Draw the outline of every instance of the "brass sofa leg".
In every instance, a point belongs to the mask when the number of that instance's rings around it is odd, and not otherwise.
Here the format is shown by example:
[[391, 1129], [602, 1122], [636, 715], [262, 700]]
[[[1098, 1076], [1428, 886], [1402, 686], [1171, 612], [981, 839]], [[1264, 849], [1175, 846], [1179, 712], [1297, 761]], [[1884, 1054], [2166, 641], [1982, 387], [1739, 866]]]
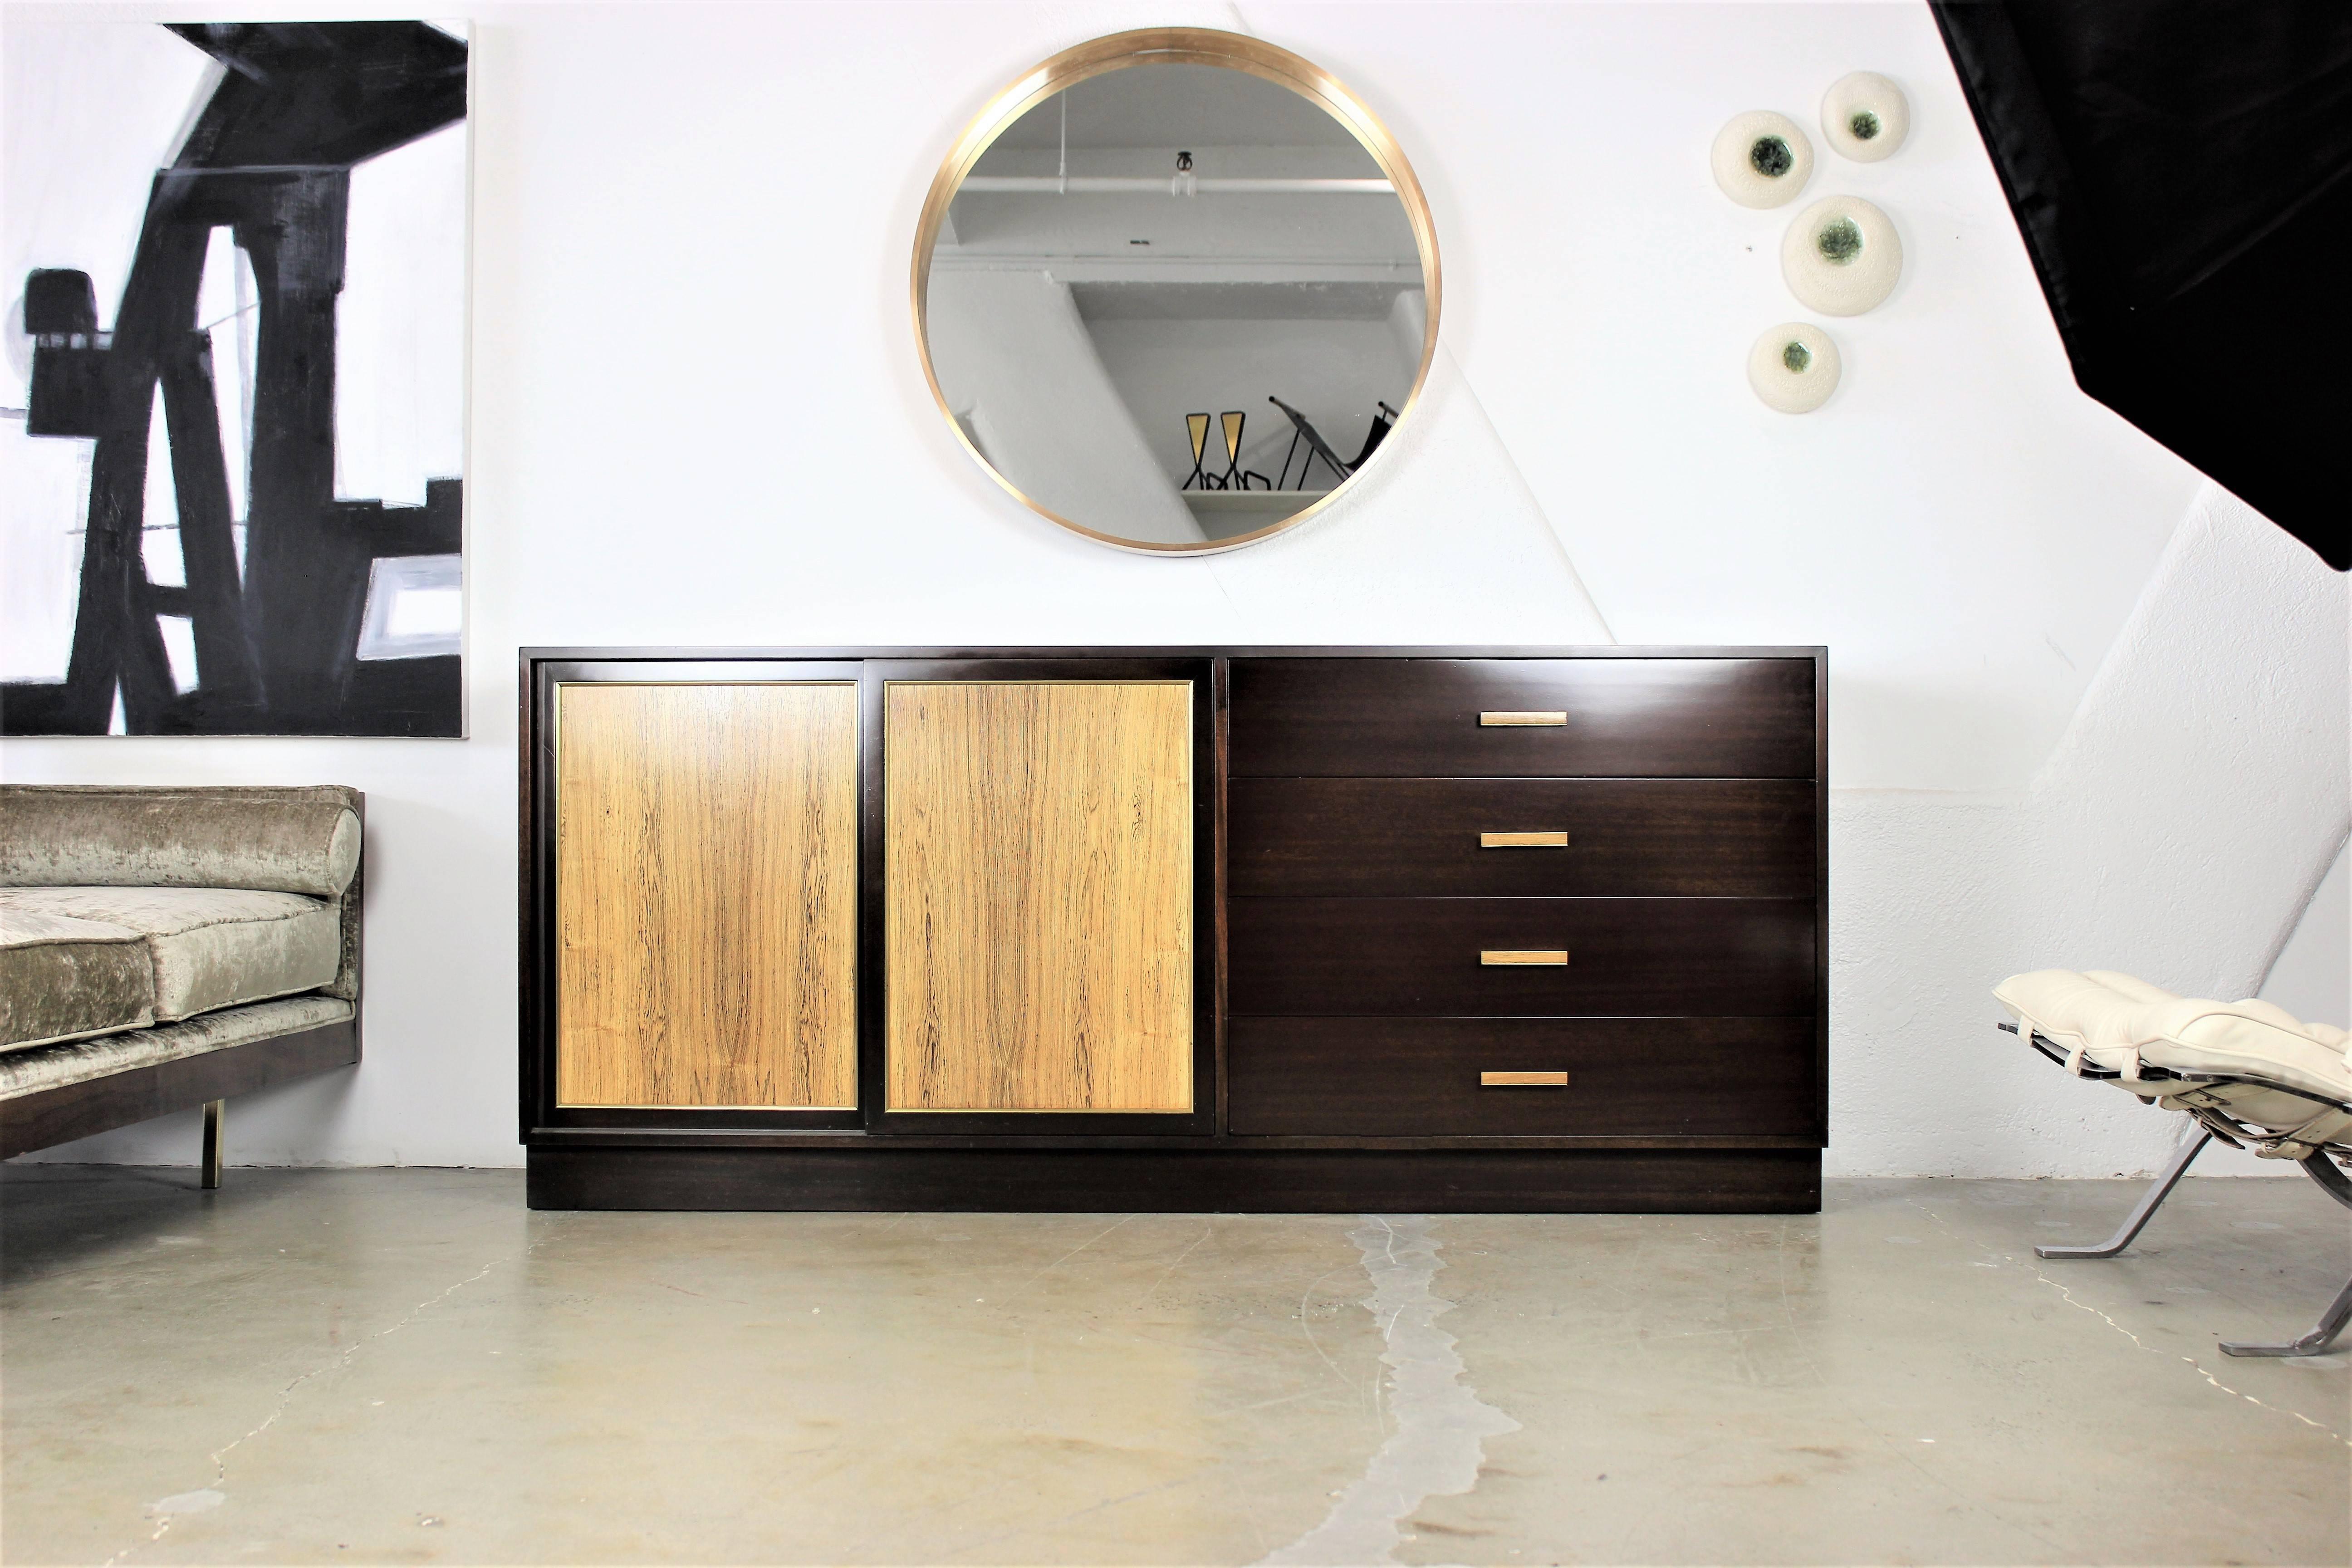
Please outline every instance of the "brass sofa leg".
[[205, 1104], [200, 1167], [200, 1186], [205, 1190], [215, 1190], [221, 1185], [223, 1121], [225, 1113], [225, 1100], [215, 1100]]

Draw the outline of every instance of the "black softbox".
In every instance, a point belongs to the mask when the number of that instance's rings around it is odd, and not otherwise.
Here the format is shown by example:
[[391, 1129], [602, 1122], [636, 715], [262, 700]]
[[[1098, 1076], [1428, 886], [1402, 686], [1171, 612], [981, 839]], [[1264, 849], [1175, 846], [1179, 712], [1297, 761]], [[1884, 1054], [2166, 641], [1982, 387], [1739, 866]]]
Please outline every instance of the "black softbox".
[[2284, 528], [2339, 571], [2352, 566], [2352, 0], [1930, 0], [2083, 388]]

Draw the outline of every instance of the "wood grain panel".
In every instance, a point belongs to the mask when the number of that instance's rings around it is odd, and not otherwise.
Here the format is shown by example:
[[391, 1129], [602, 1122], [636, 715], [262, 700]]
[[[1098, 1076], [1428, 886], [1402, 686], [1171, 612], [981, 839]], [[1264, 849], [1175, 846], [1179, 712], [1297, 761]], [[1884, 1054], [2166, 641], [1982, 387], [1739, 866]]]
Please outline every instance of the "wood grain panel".
[[[1238, 1019], [1232, 1023], [1228, 1061], [1231, 1128], [1235, 1133], [1367, 1136], [1644, 1136], [1802, 1135], [1818, 1133], [1812, 1021], [1806, 1018], [1324, 1018]], [[1483, 1087], [1482, 1074], [1566, 1074], [1566, 1087], [1536, 1091]]]
[[[1815, 890], [1815, 787], [1811, 781], [1727, 779], [1234, 779], [1230, 785], [1230, 874], [1234, 896], [1559, 896], [1806, 897]], [[1503, 850], [1482, 846], [1482, 835], [1544, 830], [1565, 832], [1564, 847]]]
[[[1231, 770], [1234, 776], [1489, 777], [1685, 776], [1811, 778], [1815, 766], [1814, 664], [1806, 658], [1236, 658], [1232, 661]], [[1560, 724], [1486, 723], [1482, 714], [1565, 714]]]
[[887, 1107], [893, 1110], [1190, 1112], [1192, 1109], [1192, 684], [1188, 681], [892, 681], [884, 691]]
[[597, 683], [558, 688], [556, 1100], [562, 1106], [849, 1109], [856, 1103], [856, 935], [857, 812], [856, 689], [854, 683]]
[[[1687, 899], [1251, 899], [1230, 900], [1229, 1007], [1235, 1016], [1652, 1015], [1785, 1016], [1812, 1014], [1816, 1005], [1814, 906], [1811, 900]], [[1566, 965], [1483, 964], [1482, 951], [1538, 946], [1569, 951]]]

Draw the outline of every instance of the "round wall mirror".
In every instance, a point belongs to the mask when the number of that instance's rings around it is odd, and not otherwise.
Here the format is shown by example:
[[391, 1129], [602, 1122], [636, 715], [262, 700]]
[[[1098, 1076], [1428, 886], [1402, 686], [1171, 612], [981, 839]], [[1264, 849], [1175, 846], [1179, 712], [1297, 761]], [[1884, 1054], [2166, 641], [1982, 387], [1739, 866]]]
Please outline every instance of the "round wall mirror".
[[1262, 539], [1310, 517], [1373, 461], [1416, 399], [1433, 353], [1440, 299], [1437, 247], [1426, 202], [1401, 150], [1363, 103], [1308, 60], [1241, 34], [1164, 27], [1100, 38], [1048, 59], [1000, 95], [961, 138], [933, 183], [917, 235], [912, 279], [916, 325], [932, 389], [963, 444], [1011, 493], [1054, 521], [1110, 544], [1152, 552], [1212, 552]]

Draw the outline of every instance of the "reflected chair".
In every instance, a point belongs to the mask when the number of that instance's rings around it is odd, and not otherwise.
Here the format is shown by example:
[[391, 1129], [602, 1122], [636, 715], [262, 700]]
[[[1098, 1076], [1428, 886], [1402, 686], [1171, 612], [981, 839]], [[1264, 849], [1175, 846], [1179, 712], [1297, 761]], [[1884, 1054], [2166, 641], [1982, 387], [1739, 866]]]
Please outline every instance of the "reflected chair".
[[[1343, 482], [1376, 451], [1398, 419], [1398, 412], [1382, 401], [1376, 403], [1376, 412], [1362, 446], [1353, 461], [1342, 460], [1302, 412], [1276, 396], [1268, 399], [1289, 418], [1294, 427], [1294, 436], [1281, 468], [1281, 477], [1275, 488], [1290, 488], [1290, 464], [1295, 458], [1300, 463], [1297, 489], [1305, 489], [1315, 461], [1321, 460], [1330, 471], [1336, 482]], [[1303, 458], [1298, 451], [1303, 441], [1307, 449]]]
[[1212, 488], [1211, 479], [1203, 469], [1203, 459], [1211, 416], [1205, 411], [1185, 415], [1190, 447], [1193, 461], [1192, 470], [1179, 489], [1191, 489], [1197, 484], [1202, 490]]
[[1349, 465], [1350, 473], [1361, 467], [1378, 448], [1394, 426], [1399, 416], [1398, 412], [1383, 401], [1376, 401], [1376, 409], [1361, 448]]
[[1261, 488], [1270, 490], [1276, 487], [1263, 474], [1243, 469], [1241, 466], [1243, 434], [1247, 416], [1243, 411], [1226, 411], [1220, 416], [1228, 460], [1227, 469], [1220, 478], [1220, 488], [1247, 490], [1250, 479], [1255, 479]]

